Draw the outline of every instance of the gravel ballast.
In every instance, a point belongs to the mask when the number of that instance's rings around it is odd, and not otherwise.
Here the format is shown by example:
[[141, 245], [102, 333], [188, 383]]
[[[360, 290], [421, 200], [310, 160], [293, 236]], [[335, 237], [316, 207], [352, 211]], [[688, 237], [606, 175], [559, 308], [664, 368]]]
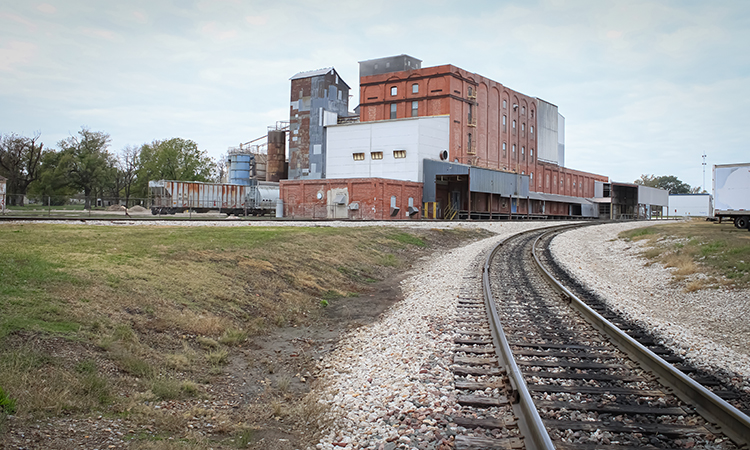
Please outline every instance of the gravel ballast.
[[742, 389], [750, 392], [750, 316], [750, 291], [730, 288], [704, 289], [685, 293], [683, 284], [673, 282], [672, 270], [657, 264], [646, 265], [647, 260], [640, 255], [644, 249], [636, 242], [629, 242], [616, 238], [620, 232], [651, 225], [647, 222], [631, 222], [595, 226], [565, 232], [555, 238], [551, 246], [552, 255], [573, 277], [605, 299], [612, 307], [649, 330], [677, 353], [684, 356], [695, 365], [711, 372], [720, 369], [738, 375], [727, 381]]

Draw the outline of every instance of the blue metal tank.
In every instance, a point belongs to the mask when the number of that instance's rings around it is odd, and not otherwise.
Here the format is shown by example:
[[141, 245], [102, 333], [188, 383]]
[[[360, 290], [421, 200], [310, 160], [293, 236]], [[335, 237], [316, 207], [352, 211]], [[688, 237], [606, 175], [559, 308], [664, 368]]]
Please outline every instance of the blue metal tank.
[[245, 154], [237, 153], [228, 155], [229, 169], [229, 183], [234, 184], [247, 186], [250, 185], [250, 180], [253, 175], [255, 164], [255, 157], [251, 154]]

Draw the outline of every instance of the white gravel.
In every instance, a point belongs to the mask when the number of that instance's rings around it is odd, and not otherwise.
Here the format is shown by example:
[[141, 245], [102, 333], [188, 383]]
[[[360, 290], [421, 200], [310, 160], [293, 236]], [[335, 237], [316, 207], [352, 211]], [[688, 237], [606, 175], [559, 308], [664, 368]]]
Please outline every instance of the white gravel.
[[728, 289], [704, 289], [688, 293], [684, 291], [684, 283], [673, 282], [672, 270], [657, 264], [646, 266], [646, 260], [639, 255], [644, 249], [636, 243], [617, 239], [617, 235], [622, 231], [651, 225], [647, 222], [609, 224], [569, 231], [555, 238], [552, 243], [552, 254], [576, 278], [608, 301], [610, 305], [655, 333], [665, 344], [698, 366], [711, 370], [719, 368], [738, 375], [730, 381], [740, 388], [750, 391], [750, 290]]
[[[333, 425], [318, 445], [318, 449], [351, 448], [423, 448], [436, 448], [440, 441], [452, 434], [443, 416], [457, 412], [452, 374], [450, 370], [458, 293], [465, 281], [463, 275], [477, 276], [488, 250], [499, 240], [521, 230], [549, 226], [550, 222], [522, 223], [470, 223], [464, 227], [481, 227], [496, 232], [496, 236], [427, 258], [416, 264], [411, 276], [402, 282], [403, 301], [396, 304], [375, 323], [357, 329], [344, 338], [338, 348], [323, 363], [320, 375], [325, 385], [314, 394], [331, 407], [327, 420], [333, 419]], [[425, 446], [425, 441], [432, 442], [431, 446]], [[431, 228], [442, 225], [431, 223]]]

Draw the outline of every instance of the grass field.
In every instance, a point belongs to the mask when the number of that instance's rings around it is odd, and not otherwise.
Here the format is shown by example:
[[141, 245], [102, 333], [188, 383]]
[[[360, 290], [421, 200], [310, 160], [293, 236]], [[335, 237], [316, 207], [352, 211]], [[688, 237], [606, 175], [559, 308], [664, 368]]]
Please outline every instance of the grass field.
[[[475, 231], [426, 231], [415, 234], [384, 227], [359, 228], [303, 227], [129, 227], [28, 224], [24, 225], [1, 225], [0, 290], [0, 440], [4, 415], [14, 413], [23, 421], [72, 414], [115, 414], [153, 425], [154, 416], [139, 407], [145, 399], [177, 399], [205, 395], [203, 386], [224, 371], [236, 349], [249, 338], [280, 327], [315, 324], [327, 302], [357, 296], [388, 273], [402, 270], [407, 256], [431, 245], [432, 235], [450, 233], [472, 237]], [[176, 425], [164, 425], [167, 434]]]
[[750, 233], [746, 230], [740, 230], [729, 224], [720, 224], [698, 219], [687, 221], [661, 224], [627, 231], [620, 234], [621, 238], [636, 241], [646, 241], [646, 249], [642, 254], [650, 260], [675, 269], [673, 273], [678, 281], [697, 273], [703, 273], [708, 276], [688, 282], [687, 291], [718, 286], [734, 286], [740, 288], [750, 288]]

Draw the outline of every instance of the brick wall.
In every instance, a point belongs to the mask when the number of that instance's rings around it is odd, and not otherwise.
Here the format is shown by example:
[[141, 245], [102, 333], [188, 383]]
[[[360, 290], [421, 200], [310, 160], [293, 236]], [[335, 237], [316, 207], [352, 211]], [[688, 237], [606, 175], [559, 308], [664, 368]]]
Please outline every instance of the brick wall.
[[[384, 220], [421, 219], [422, 189], [421, 183], [377, 178], [359, 178], [354, 179], [292, 180], [281, 180], [280, 185], [280, 195], [284, 205], [284, 217], [295, 218]], [[408, 207], [409, 197], [420, 212], [412, 216], [408, 216]], [[335, 204], [337, 195], [346, 195], [346, 204], [342, 206]], [[391, 201], [394, 196], [398, 212], [392, 217]]]

